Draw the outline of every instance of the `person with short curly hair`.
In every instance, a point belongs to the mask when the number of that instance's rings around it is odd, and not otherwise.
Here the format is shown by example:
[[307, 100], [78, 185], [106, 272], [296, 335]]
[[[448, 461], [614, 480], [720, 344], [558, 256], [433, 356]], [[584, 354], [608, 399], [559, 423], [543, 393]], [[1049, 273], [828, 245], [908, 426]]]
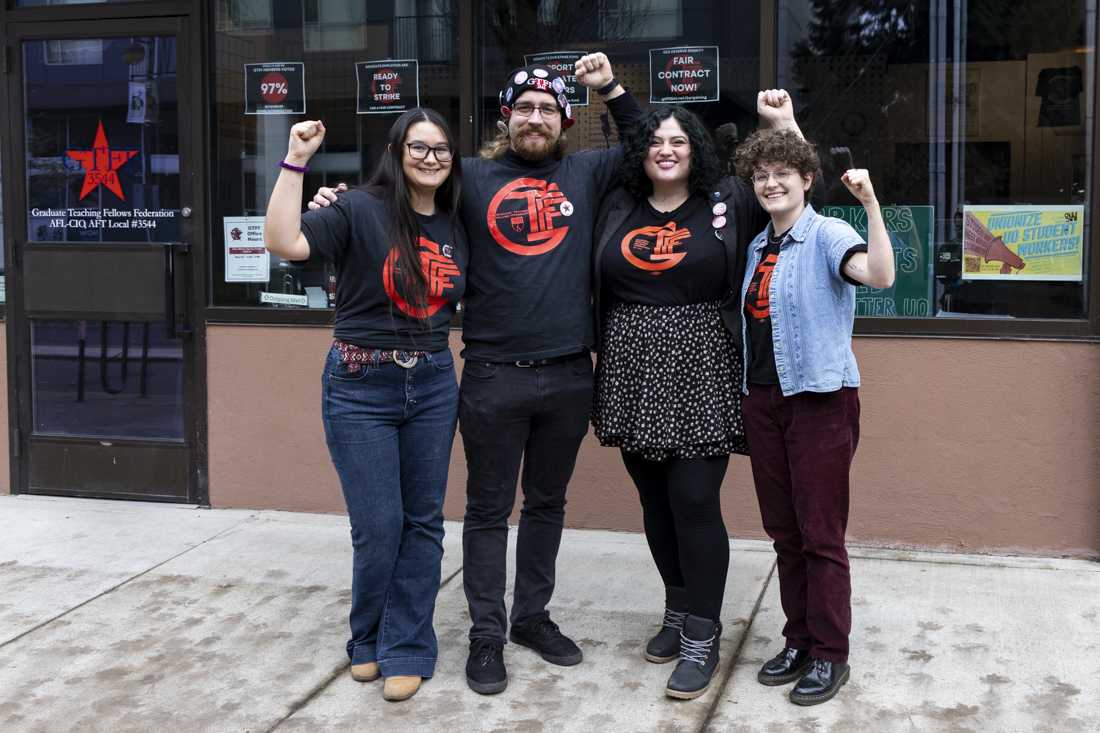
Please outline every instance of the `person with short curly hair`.
[[[665, 616], [659, 632], [645, 645], [645, 659], [658, 663], [679, 660], [664, 690], [669, 697], [689, 700], [705, 693], [718, 666], [721, 609], [729, 560], [728, 537], [721, 514], [719, 492], [731, 454], [747, 451], [740, 413], [741, 367], [739, 297], [747, 242], [768, 220], [743, 181], [723, 176], [713, 142], [698, 116], [679, 106], [657, 106], [624, 136], [618, 188], [608, 195], [597, 220], [593, 291], [596, 300], [598, 361], [592, 420], [600, 444], [618, 448], [641, 499], [646, 537], [665, 588]], [[796, 127], [789, 95], [775, 89], [759, 93], [758, 111], [764, 124]]]
[[851, 346], [856, 286], [890, 287], [894, 279], [894, 259], [889, 237], [867, 170], [850, 169], [840, 179], [867, 211], [867, 244], [846, 221], [818, 215], [806, 200], [820, 164], [813, 145], [787, 131], [758, 131], [748, 138], [737, 152], [737, 172], [752, 184], [757, 199], [772, 220], [751, 243], [741, 289], [744, 373], [742, 407], [751, 464], [764, 528], [775, 545], [782, 606], [786, 616], [784, 649], [763, 665], [756, 678], [767, 686], [797, 681], [788, 698], [798, 705], [813, 705], [830, 700], [849, 677], [848, 656], [851, 625], [850, 573], [844, 538], [848, 517], [850, 465], [859, 439], [859, 371]]

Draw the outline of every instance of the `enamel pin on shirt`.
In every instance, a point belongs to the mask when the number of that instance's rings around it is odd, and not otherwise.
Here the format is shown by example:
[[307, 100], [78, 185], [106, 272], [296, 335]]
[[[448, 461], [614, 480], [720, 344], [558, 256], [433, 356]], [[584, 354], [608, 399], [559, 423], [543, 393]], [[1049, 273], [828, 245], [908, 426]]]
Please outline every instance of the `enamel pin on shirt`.
[[727, 210], [725, 202], [717, 202], [712, 207], [712, 213], [714, 217], [712, 221], [712, 225], [715, 230], [715, 235], [719, 240], [723, 240], [723, 236], [720, 230], [726, 225], [727, 221], [724, 215]]

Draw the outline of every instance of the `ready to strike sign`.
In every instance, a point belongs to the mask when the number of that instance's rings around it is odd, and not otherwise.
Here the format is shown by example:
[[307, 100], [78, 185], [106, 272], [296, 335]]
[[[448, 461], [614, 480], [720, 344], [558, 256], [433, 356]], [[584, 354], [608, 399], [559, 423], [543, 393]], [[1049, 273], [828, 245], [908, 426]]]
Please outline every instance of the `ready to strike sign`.
[[573, 107], [589, 105], [589, 89], [578, 82], [575, 72], [575, 64], [586, 52], [566, 51], [563, 52], [547, 52], [524, 56], [524, 65], [539, 64], [547, 66], [562, 75], [565, 85], [565, 93], [568, 100]]
[[269, 63], [244, 64], [245, 84], [245, 115], [288, 115], [305, 113], [305, 83], [303, 62], [269, 62]]
[[358, 93], [357, 98], [357, 114], [373, 114], [400, 113], [419, 106], [418, 60], [381, 60], [356, 63], [356, 72]]
[[719, 54], [717, 46], [682, 47], [650, 49], [650, 103], [664, 103], [707, 102], [719, 100], [719, 77], [718, 60]]

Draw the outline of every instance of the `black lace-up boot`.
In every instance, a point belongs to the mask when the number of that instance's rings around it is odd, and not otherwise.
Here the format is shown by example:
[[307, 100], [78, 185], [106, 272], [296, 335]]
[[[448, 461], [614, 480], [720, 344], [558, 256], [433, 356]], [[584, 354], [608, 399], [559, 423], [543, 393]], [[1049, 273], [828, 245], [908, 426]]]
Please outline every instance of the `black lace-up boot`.
[[719, 653], [721, 624], [701, 617], [690, 615], [685, 619], [681, 635], [680, 659], [666, 686], [666, 694], [670, 697], [681, 699], [693, 699], [702, 695], [706, 692], [719, 663]]
[[648, 661], [659, 664], [673, 661], [679, 657], [680, 647], [680, 634], [684, 621], [688, 615], [685, 589], [676, 587], [666, 587], [666, 598], [664, 615], [661, 629], [648, 642], [645, 648], [644, 655]]

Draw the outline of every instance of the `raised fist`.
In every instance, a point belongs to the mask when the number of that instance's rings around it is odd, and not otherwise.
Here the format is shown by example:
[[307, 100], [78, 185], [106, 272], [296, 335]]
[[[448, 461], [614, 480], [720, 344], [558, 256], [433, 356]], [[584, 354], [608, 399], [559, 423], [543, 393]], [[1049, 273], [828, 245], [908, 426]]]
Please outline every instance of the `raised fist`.
[[299, 122], [291, 127], [286, 161], [303, 166], [320, 147], [325, 135], [325, 127], [320, 120]]
[[850, 169], [843, 174], [841, 180], [846, 187], [860, 203], [866, 206], [875, 203], [875, 194], [870, 180], [869, 173], [866, 169]]
[[612, 80], [613, 75], [610, 63], [605, 53], [599, 52], [583, 56], [575, 63], [575, 72], [578, 82], [589, 89], [599, 89]]

